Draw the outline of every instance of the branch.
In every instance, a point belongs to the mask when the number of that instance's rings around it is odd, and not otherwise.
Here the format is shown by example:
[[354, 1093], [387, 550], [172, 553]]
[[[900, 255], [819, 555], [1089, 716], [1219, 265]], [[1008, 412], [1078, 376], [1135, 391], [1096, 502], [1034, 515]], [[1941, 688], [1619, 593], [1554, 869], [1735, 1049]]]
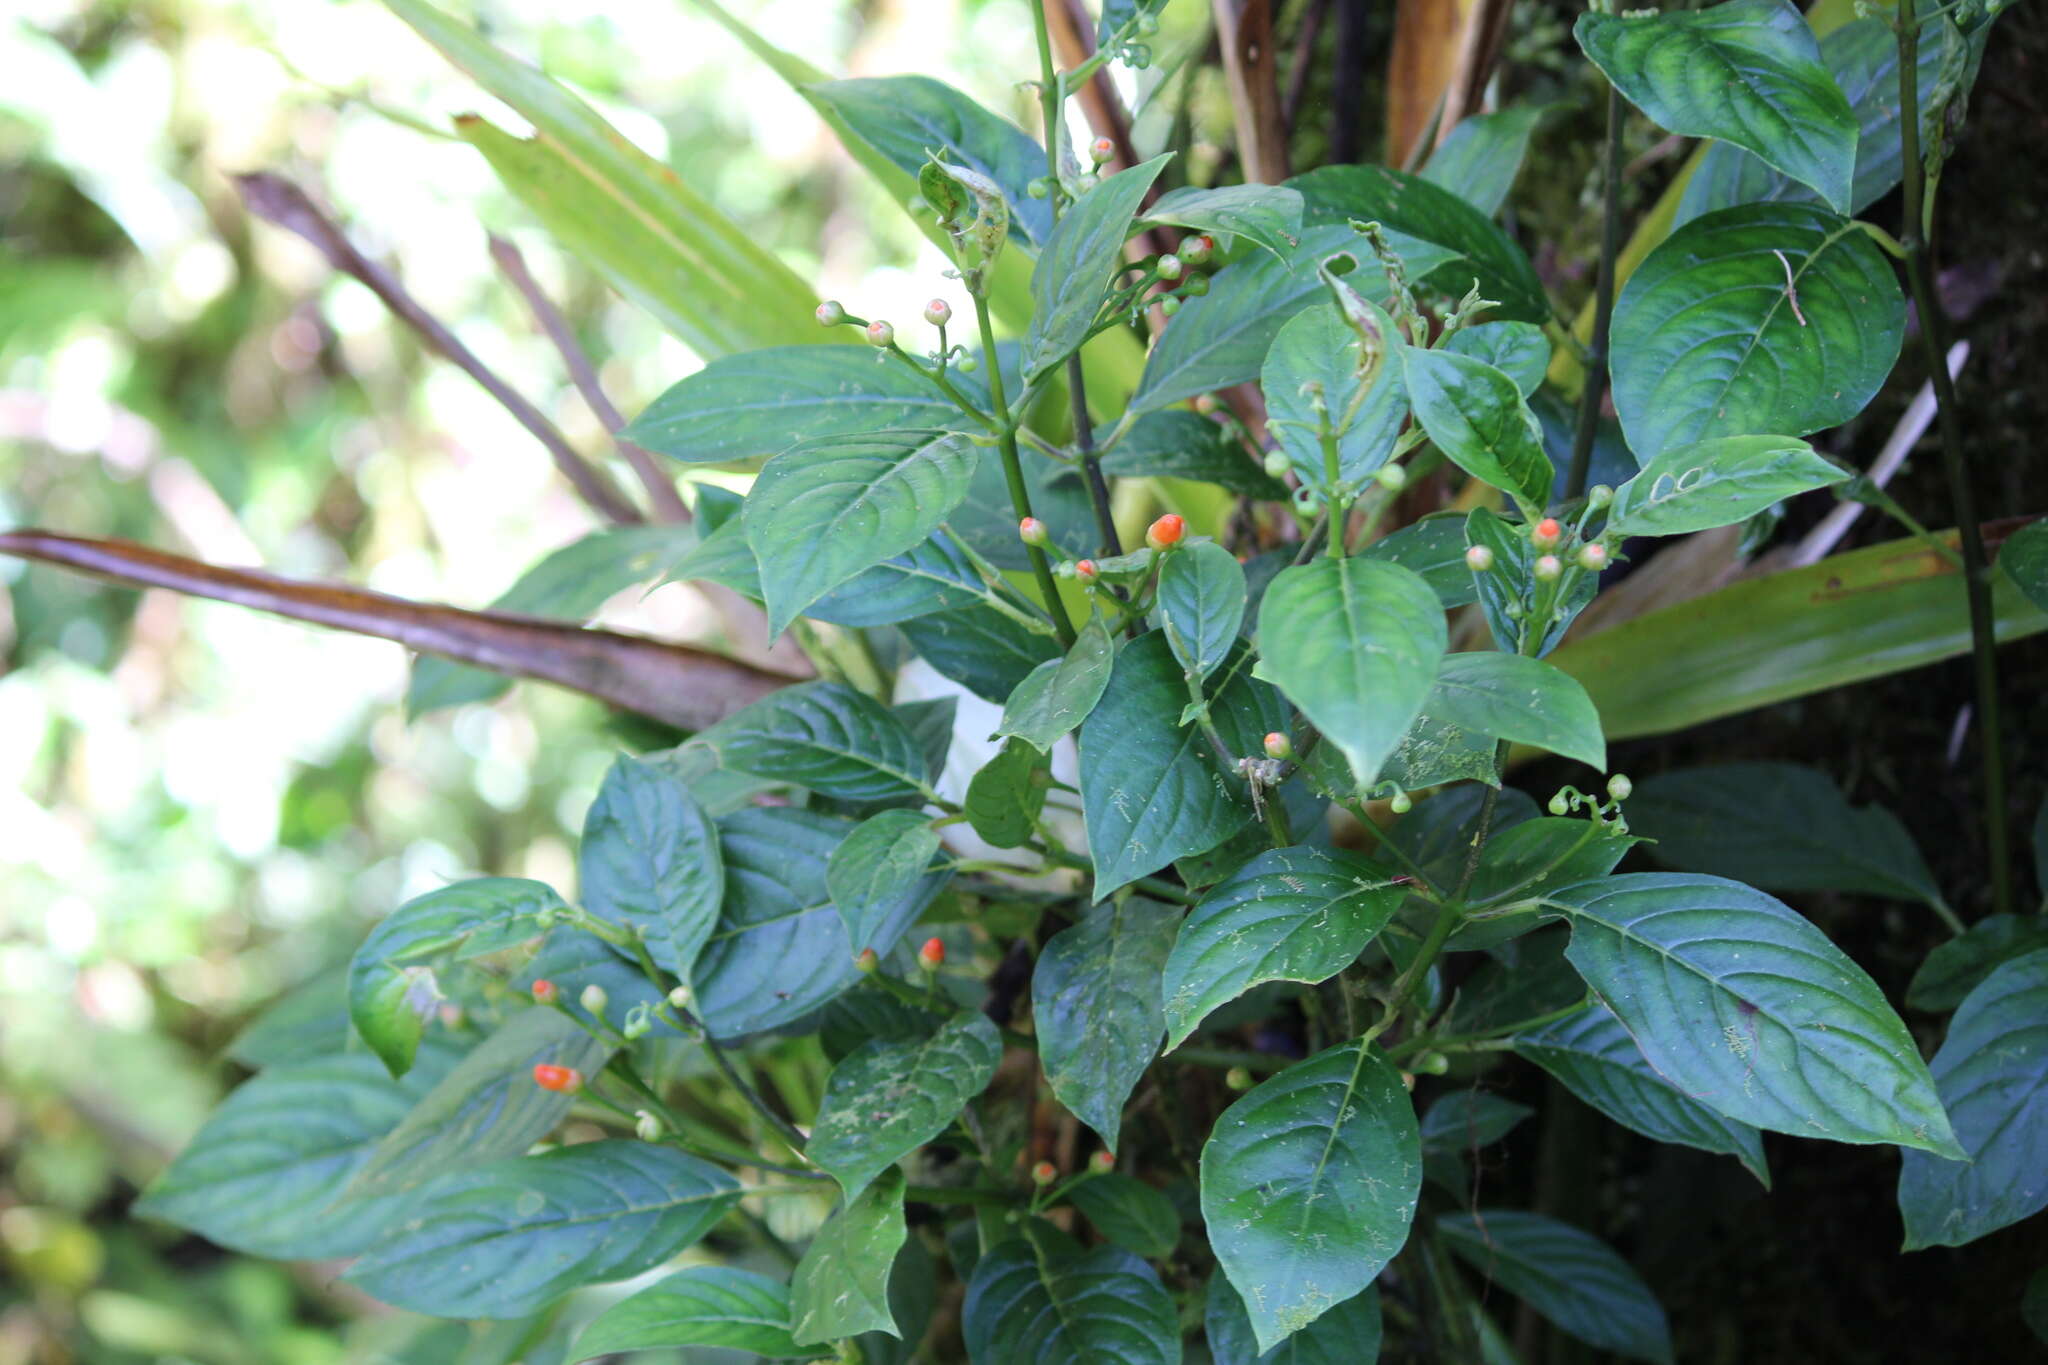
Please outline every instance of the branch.
[[556, 428], [531, 402], [507, 385], [435, 317], [428, 313], [390, 272], [364, 256], [298, 186], [280, 176], [260, 171], [234, 177], [246, 207], [256, 216], [301, 237], [317, 249], [335, 269], [360, 281], [429, 346], [464, 370], [519, 421], [541, 444], [587, 505], [614, 524], [638, 524], [645, 518], [602, 472], [588, 463]]
[[344, 585], [297, 581], [259, 571], [222, 568], [123, 541], [86, 539], [31, 529], [0, 532], [0, 553], [62, 566], [127, 586], [161, 588], [238, 605], [321, 626], [394, 641], [411, 649], [511, 676], [553, 683], [685, 730], [700, 730], [796, 679], [704, 651], [642, 637], [510, 614], [415, 602]]

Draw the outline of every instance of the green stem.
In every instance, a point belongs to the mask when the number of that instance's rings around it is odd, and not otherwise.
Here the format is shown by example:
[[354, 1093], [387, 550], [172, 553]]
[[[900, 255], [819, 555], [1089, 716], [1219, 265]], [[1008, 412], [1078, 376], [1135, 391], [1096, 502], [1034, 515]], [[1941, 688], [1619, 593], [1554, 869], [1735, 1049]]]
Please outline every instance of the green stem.
[[1900, 0], [1898, 8], [1899, 85], [1903, 170], [1905, 267], [1918, 316], [1920, 335], [1937, 404], [1945, 468], [1960, 537], [1971, 632], [1979, 733], [1984, 773], [1984, 818], [1995, 914], [2012, 914], [2014, 899], [2006, 802], [2006, 781], [1990, 571], [1962, 438], [1959, 407], [1946, 361], [1945, 319], [1935, 289], [1926, 234], [1929, 206], [1921, 144], [1917, 73], [1919, 30], [1915, 0]]
[[1365, 1033], [1363, 1041], [1368, 1044], [1387, 1030], [1395, 1021], [1419, 988], [1447, 941], [1462, 920], [1462, 909], [1454, 898], [1441, 906], [1413, 961], [1397, 981], [1380, 1019]]
[[1592, 339], [1585, 356], [1585, 383], [1581, 396], [1565, 490], [1566, 501], [1582, 496], [1587, 483], [1601, 403], [1607, 384], [1610, 328], [1615, 291], [1616, 264], [1620, 248], [1619, 197], [1624, 109], [1619, 92], [1610, 82], [1606, 113], [1607, 123], [1602, 182], [1602, 227]]
[[[999, 423], [999, 447], [1013, 510], [1020, 521], [1033, 514], [1016, 441], [1016, 423], [1007, 400], [986, 299], [977, 294], [973, 298], [980, 336], [988, 370], [991, 400]], [[1063, 647], [1071, 647], [1077, 637], [1058, 591], [1046, 554], [1038, 545], [1025, 546], [1048, 614], [1052, 617], [1056, 634]]]

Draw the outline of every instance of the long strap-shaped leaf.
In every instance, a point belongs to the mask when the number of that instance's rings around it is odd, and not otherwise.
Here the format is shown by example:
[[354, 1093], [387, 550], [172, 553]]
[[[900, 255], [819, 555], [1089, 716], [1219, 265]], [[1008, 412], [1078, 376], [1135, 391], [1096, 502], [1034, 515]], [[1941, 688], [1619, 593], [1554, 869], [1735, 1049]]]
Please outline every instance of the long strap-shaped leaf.
[[520, 616], [415, 602], [344, 585], [297, 581], [258, 571], [224, 568], [123, 541], [86, 539], [31, 529], [0, 532], [0, 553], [55, 564], [133, 587], [157, 587], [245, 606], [309, 623], [398, 642], [412, 649], [509, 675], [554, 683], [684, 729], [702, 729], [795, 680], [701, 650], [636, 636]]

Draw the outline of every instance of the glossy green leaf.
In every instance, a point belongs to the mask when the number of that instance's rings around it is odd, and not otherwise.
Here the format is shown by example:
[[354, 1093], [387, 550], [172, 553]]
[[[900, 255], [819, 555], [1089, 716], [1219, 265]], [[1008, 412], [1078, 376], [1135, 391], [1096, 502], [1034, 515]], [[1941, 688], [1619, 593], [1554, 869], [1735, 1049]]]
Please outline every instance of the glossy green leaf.
[[1964, 933], [1935, 947], [1923, 960], [1906, 990], [1907, 1005], [1923, 1011], [1943, 1013], [1956, 1009], [1981, 982], [2004, 963], [2048, 946], [2048, 916], [1994, 914], [1972, 923]]
[[1266, 1079], [1223, 1112], [1203, 1150], [1200, 1167], [1201, 1207], [1217, 1259], [1249, 1309], [1257, 1347], [1265, 1352], [1366, 1288], [1406, 1241], [1422, 1179], [1417, 1119], [1400, 1075], [1377, 1051], [1351, 1040]]
[[818, 681], [790, 686], [738, 712], [693, 741], [714, 749], [723, 764], [765, 778], [786, 781], [841, 800], [860, 802], [902, 801], [930, 794], [922, 748], [897, 716], [880, 703], [842, 683]]
[[1075, 643], [1063, 657], [1040, 664], [1018, 685], [1006, 704], [995, 736], [1015, 736], [1042, 753], [1048, 753], [1056, 742], [1084, 721], [1098, 703], [1110, 679], [1117, 646], [1102, 617], [1091, 617], [1078, 632]]
[[[820, 1008], [860, 979], [845, 927], [825, 885], [830, 856], [854, 828], [849, 822], [813, 812], [786, 808], [744, 808], [721, 818], [719, 827], [726, 868], [726, 892], [718, 925], [699, 960], [696, 977], [697, 1013], [715, 1038], [737, 1038], [790, 1023]], [[945, 882], [942, 874], [933, 874], [908, 887], [891, 906], [871, 905], [871, 944], [885, 957]]]
[[1998, 966], [1961, 1004], [1930, 1067], [1968, 1163], [1907, 1151], [1898, 1194], [1908, 1251], [1939, 1245], [1961, 1246], [2029, 1216], [2048, 1205], [2048, 950], [2037, 950]]
[[1940, 905], [1944, 903], [1931, 872], [1904, 825], [1882, 806], [1852, 807], [1832, 781], [1822, 772], [1796, 764], [1756, 762], [1723, 764], [1664, 773], [1639, 783], [1626, 808], [1632, 830], [1656, 841], [1650, 850], [1659, 862], [1676, 869], [1728, 877], [1774, 891], [1848, 891]]
[[1400, 357], [1415, 418], [1443, 454], [1469, 474], [1511, 495], [1532, 520], [1549, 502], [1554, 472], [1542, 445], [1541, 431], [1514, 378], [1484, 361], [1454, 351], [1400, 347]]
[[926, 540], [967, 493], [975, 464], [974, 449], [958, 434], [924, 431], [823, 438], [791, 448], [764, 465], [741, 512], [746, 537], [759, 565], [771, 636], [780, 632], [816, 600], [861, 572]]
[[1150, 1266], [1122, 1247], [1102, 1246], [1084, 1254], [1055, 1232], [1041, 1239], [1053, 1245], [1041, 1250], [1023, 1236], [1002, 1243], [981, 1256], [970, 1277], [961, 1319], [971, 1365], [1048, 1365], [1055, 1361], [1077, 1365], [1179, 1365], [1183, 1357], [1176, 1306]]
[[796, 1343], [790, 1331], [791, 1293], [781, 1283], [758, 1273], [728, 1266], [704, 1265], [682, 1270], [611, 1306], [586, 1326], [577, 1338], [570, 1360], [584, 1361], [632, 1352], [696, 1346], [725, 1348], [769, 1359], [811, 1359], [818, 1353]]
[[1359, 557], [1395, 563], [1420, 575], [1437, 594], [1440, 604], [1447, 609], [1476, 602], [1479, 591], [1464, 557], [1467, 547], [1464, 515], [1453, 512], [1428, 515], [1375, 541], [1355, 552]]
[[1580, 683], [1541, 660], [1497, 651], [1445, 654], [1424, 708], [1431, 714], [1470, 731], [1539, 747], [1603, 770], [1607, 759], [1598, 715]]
[[1823, 63], [1816, 37], [1796, 9], [1782, 0], [1727, 0], [1695, 11], [1585, 13], [1576, 22], [1575, 35], [1586, 54], [1633, 104], [1666, 130], [1683, 136], [1713, 138], [1747, 149], [1792, 178], [1811, 186], [1839, 211], [1849, 212], [1859, 132], [1850, 104]]
[[1221, 424], [1181, 407], [1145, 413], [1101, 457], [1104, 474], [1127, 477], [1168, 477], [1217, 484], [1231, 492], [1261, 500], [1279, 501], [1291, 496], [1286, 485], [1266, 474], [1249, 450]]
[[890, 1307], [889, 1287], [898, 1252], [909, 1235], [903, 1212], [905, 1182], [900, 1170], [884, 1170], [869, 1187], [834, 1213], [818, 1231], [794, 1271], [789, 1293], [793, 1340], [814, 1345], [875, 1330], [902, 1337]]
[[422, 1065], [401, 1082], [392, 1080], [377, 1058], [356, 1053], [282, 1064], [242, 1083], [213, 1114], [171, 1165], [148, 1187], [133, 1213], [187, 1227], [213, 1243], [251, 1255], [280, 1260], [317, 1260], [359, 1255], [404, 1208], [404, 1201], [392, 1195], [358, 1197], [345, 1192], [384, 1135], [397, 1125], [446, 1069], [446, 1065]]
[[611, 1050], [562, 1013], [538, 1007], [521, 1009], [438, 1080], [382, 1140], [346, 1189], [351, 1198], [412, 1193], [436, 1177], [525, 1151], [565, 1118], [574, 1101], [571, 1095], [541, 1089], [533, 1082], [533, 1066], [544, 1063], [568, 1067], [591, 1077], [607, 1062]]
[[924, 76], [896, 76], [832, 81], [807, 87], [804, 93], [814, 104], [831, 111], [837, 125], [850, 131], [897, 168], [915, 175], [933, 156], [988, 177], [1001, 189], [1008, 208], [1011, 232], [1032, 244], [1046, 244], [1054, 225], [1049, 201], [1030, 199], [1024, 188], [1045, 171], [1044, 150], [1012, 124], [994, 114], [949, 85]]
[[1689, 1095], [1730, 1118], [1765, 1129], [1852, 1143], [1889, 1143], [1947, 1154], [1959, 1150], [1912, 1037], [1869, 976], [1814, 927], [1780, 902], [1740, 883], [1704, 876], [1645, 873], [1610, 877], [1554, 892], [1550, 904], [1566, 913], [1573, 932], [1566, 956], [1592, 989], [1622, 1021], [1655, 1071]]
[[1363, 244], [1346, 226], [1330, 226], [1303, 232], [1300, 246], [1283, 258], [1260, 252], [1218, 270], [1207, 294], [1186, 301], [1156, 340], [1129, 409], [1138, 415], [1210, 391], [1257, 378], [1265, 356], [1282, 324], [1325, 294], [1317, 271], [1326, 258], [1346, 250], [1356, 254]]
[[1213, 541], [1200, 541], [1167, 555], [1159, 571], [1156, 608], [1159, 625], [1182, 668], [1197, 678], [1205, 678], [1219, 666], [1236, 643], [1245, 612], [1247, 596], [1245, 572], [1234, 555]]
[[1609, 1010], [1596, 1004], [1567, 1017], [1514, 1035], [1515, 1051], [1537, 1064], [1579, 1098], [1617, 1123], [1651, 1139], [1733, 1156], [1768, 1189], [1771, 1179], [1757, 1128], [1730, 1119], [1679, 1089], [1651, 1066], [1625, 1027]]
[[[1375, 220], [1388, 230], [1388, 242], [1413, 277], [1456, 299], [1476, 284], [1485, 297], [1498, 301], [1500, 318], [1541, 323], [1552, 315], [1542, 281], [1521, 249], [1482, 211], [1425, 178], [1376, 165], [1333, 165], [1316, 169], [1287, 182], [1304, 196], [1308, 225]], [[1360, 264], [1371, 267], [1369, 252]]]
[[1037, 820], [1044, 807], [1051, 780], [1046, 756], [1023, 740], [1012, 737], [971, 779], [962, 804], [969, 823], [977, 836], [996, 848], [1018, 848], [1035, 837]]
[[[616, 527], [593, 532], [541, 559], [488, 606], [490, 611], [585, 622], [616, 593], [656, 577], [662, 563], [697, 538], [689, 527], [663, 525]], [[406, 694], [407, 714], [415, 717], [440, 708], [495, 698], [508, 690], [513, 681], [504, 675], [428, 655], [414, 658]], [[805, 347], [803, 355], [828, 354]]]
[[941, 1134], [992, 1079], [1003, 1047], [995, 1026], [979, 1011], [957, 1015], [927, 1039], [911, 1042], [869, 1042], [834, 1066], [805, 1152], [812, 1162], [835, 1177], [851, 1199], [899, 1159]]
[[1505, 321], [1460, 328], [1444, 344], [1444, 349], [1479, 360], [1509, 375], [1523, 398], [1531, 397], [1543, 381], [1551, 361], [1552, 344], [1540, 327], [1530, 323]]
[[[1103, 699], [1080, 729], [1080, 786], [1098, 897], [1103, 897], [1179, 858], [1212, 849], [1246, 823], [1251, 814], [1219, 776], [1212, 752], [1198, 727], [1177, 722], [1188, 696], [1182, 672], [1162, 631], [1153, 631], [1122, 648]], [[1248, 683], [1235, 675], [1213, 691], [1214, 696]]]
[[518, 139], [477, 118], [458, 120], [457, 132], [482, 150], [510, 191], [535, 212], [567, 249], [702, 355], [775, 344], [826, 340], [806, 314], [815, 301], [809, 286], [771, 251], [610, 125], [589, 106], [543, 73], [496, 48], [471, 28], [423, 0], [387, 0], [387, 6], [457, 66], [535, 126], [535, 138]]
[[721, 463], [780, 453], [800, 443], [836, 436], [861, 436], [884, 431], [941, 428], [966, 420], [956, 405], [910, 366], [867, 347], [777, 347], [721, 357], [663, 391], [624, 431], [621, 436], [677, 460], [698, 464]]
[[901, 631], [914, 651], [937, 671], [995, 705], [1002, 705], [1033, 669], [1060, 653], [1056, 638], [1020, 629], [1014, 618], [982, 604], [927, 614], [902, 623]]
[[1207, 1290], [1204, 1320], [1205, 1337], [1215, 1365], [1372, 1365], [1379, 1357], [1382, 1333], [1381, 1307], [1377, 1290], [1370, 1287], [1340, 1304], [1268, 1352], [1260, 1352], [1244, 1301], [1225, 1275], [1211, 1276]]
[[1327, 494], [1333, 486], [1320, 432], [1327, 424], [1336, 442], [1337, 481], [1357, 490], [1387, 460], [1408, 417], [1408, 400], [1401, 367], [1388, 350], [1399, 345], [1394, 324], [1376, 305], [1360, 299], [1355, 305], [1371, 317], [1383, 340], [1382, 350], [1370, 366], [1369, 387], [1360, 395], [1361, 338], [1334, 305], [1311, 307], [1289, 320], [1277, 333], [1261, 371], [1261, 386], [1268, 405], [1269, 429], [1304, 483]]
[[624, 756], [614, 763], [585, 819], [579, 855], [579, 883], [585, 908], [603, 920], [642, 933], [658, 963], [690, 981], [697, 957], [717, 924], [724, 888], [723, 863], [715, 826], [677, 773], [666, 766]]
[[357, 1261], [345, 1278], [383, 1302], [443, 1317], [505, 1318], [537, 1312], [571, 1288], [633, 1276], [652, 1268], [703, 1236], [738, 1201], [740, 1186], [726, 1171], [672, 1148], [633, 1141], [609, 1140], [579, 1144], [452, 1173], [417, 1195], [406, 1220]]
[[1275, 683], [1349, 760], [1360, 784], [1370, 784], [1422, 708], [1447, 645], [1447, 632], [1436, 594], [1418, 575], [1395, 564], [1356, 557], [1325, 558], [1281, 571], [1268, 588], [1262, 603], [1258, 628], [1259, 675]]
[[1446, 189], [1490, 217], [1498, 213], [1523, 165], [1532, 131], [1549, 110], [1549, 106], [1518, 106], [1493, 113], [1469, 116], [1459, 121], [1436, 147], [1420, 171], [1421, 177]]
[[1538, 1214], [1509, 1210], [1491, 1210], [1439, 1216], [1436, 1230], [1446, 1245], [1487, 1279], [1510, 1291], [1562, 1330], [1586, 1343], [1631, 1359], [1670, 1364], [1672, 1349], [1665, 1312], [1641, 1277], [1604, 1242], [1575, 1227]]
[[942, 842], [929, 817], [917, 810], [895, 809], [879, 812], [856, 826], [832, 854], [826, 868], [826, 891], [844, 921], [850, 946], [856, 954], [866, 947], [882, 948], [873, 942], [873, 936], [914, 885], [933, 873], [932, 860]]
[[2048, 518], [2028, 523], [2011, 535], [1998, 552], [1997, 565], [2037, 609], [2048, 613]]
[[1241, 236], [1277, 256], [1284, 256], [1300, 243], [1303, 203], [1299, 193], [1286, 187], [1257, 184], [1239, 184], [1211, 188], [1183, 187], [1161, 196], [1139, 219], [1144, 225], [1169, 224], [1226, 237]]
[[1161, 1004], [1161, 973], [1180, 927], [1179, 912], [1136, 896], [1100, 903], [1045, 943], [1032, 977], [1031, 991], [1040, 1062], [1055, 1098], [1095, 1131], [1112, 1151], [1118, 1144], [1123, 1106], [1159, 1050], [1165, 1027]]
[[1617, 489], [1609, 514], [1609, 531], [1619, 535], [1676, 535], [1739, 523], [1796, 494], [1849, 479], [1851, 473], [1821, 456], [1802, 440], [1767, 435], [1712, 438], [1668, 449], [1644, 465], [1639, 473]]
[[1190, 913], [1165, 963], [1162, 985], [1169, 1050], [1180, 1045], [1213, 1011], [1266, 981], [1322, 982], [1353, 961], [1397, 910], [1405, 893], [1380, 866], [1354, 853], [1305, 847], [1266, 850], [1208, 892]]
[[1033, 381], [1078, 351], [1089, 338], [1115, 271], [1124, 264], [1124, 243], [1141, 202], [1171, 156], [1159, 157], [1109, 176], [1080, 196], [1057, 222], [1040, 255], [1032, 275], [1033, 315], [1023, 343], [1023, 374]]
[[1797, 438], [1846, 421], [1861, 411], [1885, 380], [1899, 354], [1906, 310], [1891, 266], [1856, 224], [1808, 204], [1753, 204], [1706, 215], [1681, 227], [1649, 254], [1625, 284], [1615, 307], [1612, 338], [1613, 401], [1630, 445], [1640, 460], [1710, 437], [1767, 433]]
[[395, 1077], [409, 1070], [427, 1022], [442, 1000], [431, 965], [438, 960], [458, 961], [509, 948], [543, 935], [542, 913], [567, 908], [559, 896], [543, 883], [517, 878], [480, 878], [460, 882], [411, 900], [380, 922], [358, 949], [350, 965], [348, 987], [349, 1016], [357, 1033]]
[[1081, 1211], [1096, 1231], [1109, 1241], [1149, 1259], [1162, 1259], [1171, 1255], [1179, 1240], [1182, 1220], [1172, 1200], [1160, 1190], [1132, 1177], [1113, 1172], [1092, 1176], [1069, 1189], [1065, 1200]]
[[1529, 1107], [1481, 1090], [1455, 1090], [1438, 1098], [1421, 1117], [1420, 1134], [1424, 1151], [1467, 1152], [1497, 1143], [1535, 1111]]

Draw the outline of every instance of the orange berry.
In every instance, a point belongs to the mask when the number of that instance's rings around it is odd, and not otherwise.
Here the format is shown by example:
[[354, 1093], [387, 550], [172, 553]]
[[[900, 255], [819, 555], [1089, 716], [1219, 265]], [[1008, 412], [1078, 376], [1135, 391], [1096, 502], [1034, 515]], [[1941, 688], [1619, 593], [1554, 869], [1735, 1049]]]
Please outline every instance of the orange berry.
[[533, 1067], [534, 1082], [542, 1089], [563, 1093], [575, 1093], [582, 1088], [583, 1078], [580, 1072], [573, 1068], [541, 1062]]
[[1177, 544], [1182, 540], [1185, 530], [1184, 520], [1179, 514], [1168, 513], [1155, 520], [1148, 529], [1146, 539], [1149, 546], [1155, 550], [1165, 550]]
[[533, 998], [538, 1004], [551, 1005], [557, 1002], [559, 995], [558, 988], [548, 979], [534, 979], [531, 988]]
[[1532, 543], [1539, 549], [1551, 549], [1558, 545], [1562, 537], [1562, 527], [1556, 519], [1546, 517], [1537, 523], [1532, 532]]
[[1058, 1178], [1058, 1170], [1050, 1161], [1041, 1161], [1034, 1166], [1031, 1173], [1032, 1178], [1035, 1184], [1042, 1186], [1048, 1185]]
[[918, 952], [919, 963], [928, 970], [936, 970], [945, 960], [946, 952], [944, 943], [941, 938], [935, 936], [926, 940]]

